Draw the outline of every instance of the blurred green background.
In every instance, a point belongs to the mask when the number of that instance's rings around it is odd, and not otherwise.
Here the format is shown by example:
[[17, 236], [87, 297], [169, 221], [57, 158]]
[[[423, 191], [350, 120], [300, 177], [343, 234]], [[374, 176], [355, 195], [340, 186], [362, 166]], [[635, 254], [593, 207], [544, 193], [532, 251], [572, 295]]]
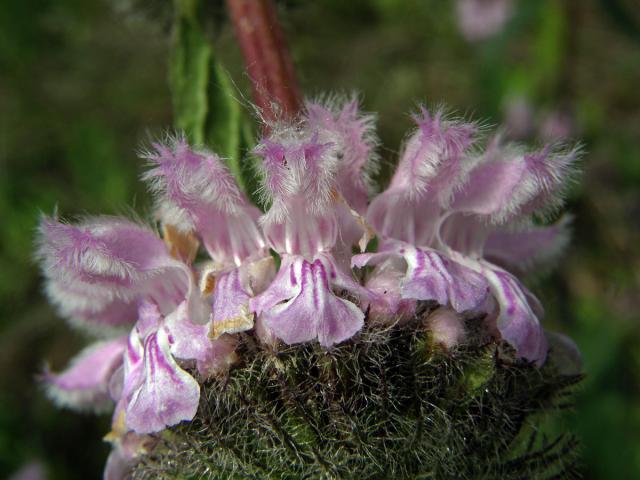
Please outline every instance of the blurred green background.
[[[640, 17], [637, 0], [517, 0], [505, 27], [488, 39], [469, 42], [459, 28], [454, 0], [291, 0], [278, 5], [305, 94], [313, 95], [328, 91], [361, 91], [365, 109], [378, 112], [384, 165], [393, 165], [401, 141], [411, 123], [407, 114], [420, 102], [445, 105], [493, 125], [507, 121], [515, 135], [536, 144], [558, 123], [567, 137], [584, 143], [583, 176], [570, 195], [568, 208], [575, 216], [573, 242], [556, 271], [529, 283], [547, 307], [546, 327], [568, 333], [582, 349], [587, 375], [573, 409], [555, 428], [569, 428], [581, 435], [584, 477], [588, 479], [640, 479], [640, 157]], [[167, 75], [171, 12], [170, 1], [1, 0], [0, 11], [0, 478], [5, 478], [26, 463], [38, 460], [53, 479], [99, 479], [109, 447], [100, 441], [110, 420], [55, 409], [44, 397], [36, 381], [45, 360], [58, 369], [87, 341], [58, 318], [44, 299], [38, 271], [32, 259], [34, 231], [40, 212], [50, 213], [57, 207], [64, 216], [126, 212], [131, 208], [148, 215], [149, 199], [138, 179], [142, 164], [134, 152], [146, 141], [173, 125]], [[250, 96], [238, 49], [219, 2], [212, 2], [213, 48], [237, 87], [237, 97]]]

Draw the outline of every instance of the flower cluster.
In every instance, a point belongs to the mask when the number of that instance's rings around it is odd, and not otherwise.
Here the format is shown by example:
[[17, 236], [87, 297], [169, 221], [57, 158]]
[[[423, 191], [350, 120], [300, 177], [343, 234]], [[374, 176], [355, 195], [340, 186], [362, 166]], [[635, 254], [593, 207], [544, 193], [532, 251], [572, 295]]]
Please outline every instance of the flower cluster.
[[[547, 147], [532, 153], [494, 138], [481, 150], [477, 125], [423, 110], [414, 117], [416, 128], [407, 139], [389, 188], [372, 198], [377, 146], [373, 116], [360, 113], [356, 99], [342, 102], [308, 102], [303, 114], [294, 121], [273, 124], [253, 152], [259, 157], [264, 213], [249, 202], [220, 158], [207, 150], [192, 148], [183, 137], [156, 144], [145, 156], [150, 165], [143, 177], [154, 195], [162, 236], [140, 222], [108, 217], [87, 218], [74, 226], [46, 216], [41, 222], [38, 248], [49, 298], [74, 325], [89, 329], [101, 339], [80, 353], [64, 372], [44, 375], [50, 396], [62, 406], [95, 410], [115, 406], [112, 431], [107, 437], [114, 447], [107, 464], [106, 478], [121, 478], [135, 459], [153, 447], [156, 432], [194, 418], [199, 404], [200, 384], [213, 376], [226, 374], [238, 359], [237, 346], [252, 334], [264, 348], [278, 349], [280, 344], [316, 342], [325, 349], [354, 338], [367, 322], [389, 325], [414, 321], [427, 303], [437, 309], [426, 321], [435, 338], [450, 349], [465, 339], [464, 319], [476, 319], [486, 334], [507, 342], [521, 359], [541, 365], [547, 355], [547, 342], [540, 322], [542, 306], [514, 275], [548, 260], [567, 243], [567, 219], [542, 227], [534, 219], [559, 208], [577, 153]], [[208, 255], [207, 261], [195, 261], [201, 245]]]

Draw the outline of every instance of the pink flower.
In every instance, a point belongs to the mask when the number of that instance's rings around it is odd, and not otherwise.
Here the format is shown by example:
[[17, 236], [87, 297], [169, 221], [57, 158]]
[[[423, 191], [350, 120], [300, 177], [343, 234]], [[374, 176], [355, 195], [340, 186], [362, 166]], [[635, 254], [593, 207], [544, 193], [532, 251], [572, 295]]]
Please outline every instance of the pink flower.
[[[442, 122], [440, 113], [432, 117], [424, 111], [416, 120], [418, 128], [407, 144], [389, 188], [372, 200], [366, 216], [381, 238], [379, 252], [356, 255], [352, 260], [352, 266], [380, 265], [394, 258], [403, 261], [403, 277], [396, 294], [403, 300], [432, 300], [459, 313], [484, 310], [488, 294], [497, 300], [496, 325], [503, 339], [510, 343], [522, 357], [541, 365], [546, 356], [547, 345], [539, 319], [542, 314], [539, 304], [515, 277], [498, 265], [520, 271], [552, 256], [566, 244], [566, 220], [547, 227], [534, 226], [531, 218], [559, 209], [578, 151], [554, 151], [550, 146], [531, 154], [514, 145], [502, 145], [497, 138], [490, 142], [483, 154], [474, 153], [469, 148], [473, 142], [474, 126], [452, 121]], [[398, 301], [396, 297], [388, 305], [389, 319], [398, 314]], [[376, 282], [371, 276], [367, 284]]]
[[318, 104], [307, 104], [307, 115], [296, 125], [275, 125], [269, 137], [262, 140], [255, 152], [263, 158], [263, 195], [269, 207], [260, 220], [267, 242], [282, 258], [280, 270], [269, 287], [250, 301], [250, 309], [260, 316], [266, 329], [288, 344], [317, 340], [325, 347], [347, 340], [360, 330], [363, 324], [364, 314], [357, 305], [336, 295], [334, 289], [345, 289], [364, 301], [374, 295], [357, 284], [337, 259], [342, 257], [364, 232], [354, 219], [358, 216], [345, 199], [354, 199], [363, 211], [366, 202], [362, 201], [367, 192], [370, 155], [373, 144], [368, 119], [359, 117], [354, 101], [334, 110]]
[[457, 0], [457, 11], [459, 28], [467, 40], [472, 42], [483, 40], [500, 32], [511, 16], [513, 12], [513, 0]]
[[[79, 354], [62, 373], [45, 372], [44, 379], [50, 396], [60, 405], [80, 409], [102, 409], [117, 402], [120, 434], [107, 468], [108, 477], [127, 467], [135, 457], [124, 449], [125, 439], [151, 433], [193, 418], [199, 405], [200, 388], [196, 379], [184, 369], [183, 362], [194, 362], [201, 375], [208, 376], [226, 372], [235, 360], [236, 339], [224, 333], [239, 311], [245, 312], [249, 322], [244, 329], [253, 327], [253, 315], [248, 310], [249, 297], [264, 288], [273, 274], [273, 264], [256, 221], [260, 212], [249, 204], [218, 157], [206, 151], [194, 151], [180, 138], [166, 145], [154, 144], [155, 152], [148, 155], [153, 167], [145, 176], [156, 196], [158, 213], [165, 231], [164, 241], [150, 228], [125, 219], [106, 217], [88, 218], [76, 225], [61, 223], [57, 219], [44, 217], [39, 230], [38, 252], [46, 282], [46, 290], [51, 300], [71, 323], [112, 339], [98, 341]], [[203, 268], [194, 268], [190, 263], [197, 247], [192, 237], [200, 240], [213, 260]]]
[[[545, 361], [548, 346], [540, 321], [544, 311], [537, 300], [515, 276], [552, 260], [568, 242], [568, 219], [546, 226], [535, 220], [557, 211], [572, 175], [578, 150], [564, 151], [549, 146], [533, 153], [494, 138], [481, 151], [477, 125], [423, 109], [413, 118], [417, 126], [408, 138], [388, 189], [373, 197], [372, 177], [377, 161], [373, 117], [359, 113], [356, 100], [309, 102], [298, 120], [273, 125], [254, 151], [261, 161], [263, 212], [250, 204], [217, 154], [191, 148], [182, 137], [157, 145], [146, 155], [151, 167], [143, 176], [155, 196], [157, 218], [162, 222], [163, 239], [149, 227], [122, 218], [88, 217], [74, 226], [45, 216], [40, 225], [37, 250], [50, 300], [71, 323], [101, 337], [76, 356], [65, 371], [43, 375], [50, 397], [62, 406], [93, 411], [115, 406], [106, 478], [121, 478], [150, 446], [150, 435], [195, 417], [200, 397], [199, 377], [225, 374], [236, 361], [239, 333], [251, 330], [267, 348], [310, 342], [329, 348], [355, 337], [367, 321], [389, 323], [415, 321], [417, 309], [426, 302], [440, 306], [426, 321], [434, 339], [450, 349], [465, 339], [463, 321], [485, 315], [492, 332], [511, 345], [520, 357], [540, 365]], [[355, 245], [363, 252], [373, 234], [378, 235], [377, 250], [354, 255]], [[200, 243], [210, 258], [194, 264]], [[278, 271], [269, 248], [280, 258]], [[363, 282], [351, 270], [370, 266], [360, 272]]]

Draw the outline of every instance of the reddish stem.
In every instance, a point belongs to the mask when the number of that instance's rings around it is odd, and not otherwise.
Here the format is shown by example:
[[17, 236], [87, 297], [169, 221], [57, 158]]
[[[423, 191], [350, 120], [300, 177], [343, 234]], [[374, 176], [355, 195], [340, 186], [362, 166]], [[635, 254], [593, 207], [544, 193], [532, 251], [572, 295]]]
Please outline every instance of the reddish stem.
[[293, 66], [281, 26], [280, 26], [272, 0], [226, 0], [227, 5], [252, 83], [255, 101], [266, 121], [272, 121], [283, 116], [293, 116], [300, 110], [302, 102]]

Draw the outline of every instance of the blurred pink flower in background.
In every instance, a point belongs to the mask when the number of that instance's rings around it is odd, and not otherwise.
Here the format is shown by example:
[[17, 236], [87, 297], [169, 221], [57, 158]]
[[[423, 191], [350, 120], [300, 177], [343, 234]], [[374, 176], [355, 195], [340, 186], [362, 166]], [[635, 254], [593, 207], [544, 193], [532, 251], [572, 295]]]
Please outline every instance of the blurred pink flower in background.
[[535, 106], [533, 102], [524, 95], [513, 95], [506, 98], [502, 110], [507, 137], [517, 141], [537, 139], [543, 142], [561, 142], [575, 136], [579, 129], [575, 117], [569, 108], [543, 109]]
[[47, 477], [45, 469], [43, 465], [39, 461], [35, 460], [24, 465], [17, 471], [9, 477], [9, 480], [45, 480]]
[[539, 127], [539, 133], [541, 140], [550, 142], [559, 141], [569, 138], [575, 134], [576, 127], [574, 118], [568, 110], [555, 109], [545, 113], [542, 117]]
[[492, 36], [501, 31], [513, 13], [513, 4], [512, 0], [457, 0], [457, 17], [459, 28], [466, 39], [471, 42], [483, 40]]

